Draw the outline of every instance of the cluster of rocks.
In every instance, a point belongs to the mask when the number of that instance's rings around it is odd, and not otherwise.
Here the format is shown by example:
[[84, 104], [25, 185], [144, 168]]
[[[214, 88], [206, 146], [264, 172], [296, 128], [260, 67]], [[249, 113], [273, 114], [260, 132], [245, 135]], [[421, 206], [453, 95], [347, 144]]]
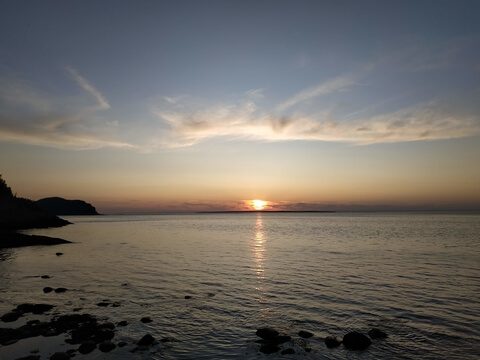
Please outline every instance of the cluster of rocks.
[[[23, 339], [39, 336], [49, 337], [67, 333], [70, 336], [64, 341], [71, 345], [78, 345], [78, 348], [71, 349], [65, 352], [57, 352], [49, 358], [53, 360], [68, 359], [73, 357], [76, 352], [83, 354], [88, 354], [98, 348], [101, 352], [107, 353], [118, 347], [123, 347], [129, 344], [123, 341], [117, 343], [113, 342], [117, 326], [128, 326], [128, 321], [121, 321], [116, 324], [109, 322], [102, 322], [94, 316], [89, 314], [69, 314], [55, 317], [45, 323], [39, 320], [30, 320], [26, 324], [16, 328], [0, 328], [0, 345], [5, 346], [13, 344]], [[36, 314], [43, 314], [55, 307], [53, 305], [45, 304], [21, 304], [11, 311], [0, 317], [0, 320], [4, 322], [13, 322], [17, 320], [22, 316], [29, 313]], [[177, 342], [173, 337], [165, 337], [158, 341], [150, 334], [146, 334], [134, 344], [134, 348], [130, 352], [143, 351], [147, 350], [152, 346], [159, 343], [166, 343]], [[35, 355], [31, 355], [21, 359], [37, 359], [41, 356]], [[145, 322], [143, 317], [140, 321]]]
[[[344, 335], [342, 340], [339, 339], [333, 336], [328, 336], [324, 339], [325, 345], [329, 348], [334, 348], [339, 346], [343, 343], [345, 348], [353, 350], [364, 350], [372, 344], [372, 339], [383, 339], [389, 336], [383, 331], [377, 328], [373, 328], [368, 331], [368, 336], [359, 332], [355, 331], [350, 332]], [[259, 351], [266, 354], [276, 353], [280, 351], [282, 355], [289, 354], [294, 354], [295, 350], [291, 347], [289, 347], [282, 349], [279, 345], [287, 343], [293, 344], [294, 342], [291, 336], [279, 333], [277, 330], [269, 327], [265, 327], [257, 330], [256, 335], [262, 339], [257, 341], [257, 343], [261, 344]], [[302, 330], [297, 333], [300, 338], [307, 339], [312, 337], [315, 335], [308, 331]], [[304, 346], [305, 352], [310, 352], [311, 348]]]

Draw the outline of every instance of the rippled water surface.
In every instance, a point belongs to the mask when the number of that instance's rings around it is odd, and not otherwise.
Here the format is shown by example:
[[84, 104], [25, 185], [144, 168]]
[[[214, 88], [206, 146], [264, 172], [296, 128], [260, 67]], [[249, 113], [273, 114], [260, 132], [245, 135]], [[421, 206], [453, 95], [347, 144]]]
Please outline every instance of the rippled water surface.
[[[73, 308], [118, 322], [126, 319], [130, 325], [117, 330], [116, 340], [126, 340], [131, 345], [108, 354], [96, 352], [86, 356], [78, 354], [75, 358], [166, 359], [209, 359], [224, 358], [247, 359], [277, 358], [308, 359], [475, 359], [480, 352], [480, 216], [452, 214], [330, 214], [308, 213], [248, 213], [139, 216], [67, 217], [75, 224], [63, 228], [30, 231], [32, 233], [64, 238], [76, 243], [49, 247], [45, 246], [0, 250], [0, 310], [2, 314], [23, 302], [52, 303], [58, 313], [72, 313]], [[323, 341], [327, 335], [342, 336], [350, 330], [365, 332], [376, 326], [390, 334], [387, 339], [377, 340], [365, 351], [349, 351], [342, 347], [327, 350]], [[265, 355], [259, 352], [255, 330], [268, 325], [292, 336], [292, 341], [281, 348], [294, 348], [295, 355]], [[144, 353], [130, 353], [134, 342], [147, 332], [157, 338], [174, 337], [178, 342], [161, 344]], [[19, 345], [0, 346], [0, 359], [16, 356]], [[37, 346], [45, 359], [51, 350], [42, 347], [43, 341], [33, 344], [23, 341], [24, 355], [28, 355], [29, 346]], [[65, 294], [42, 293], [45, 286], [68, 288]], [[105, 299], [120, 303], [120, 307], [100, 307], [95, 304]], [[297, 337], [298, 330], [308, 330], [316, 335], [306, 340]], [[138, 320], [146, 315], [154, 321], [145, 325]], [[40, 279], [43, 274], [51, 275], [51, 279]]]

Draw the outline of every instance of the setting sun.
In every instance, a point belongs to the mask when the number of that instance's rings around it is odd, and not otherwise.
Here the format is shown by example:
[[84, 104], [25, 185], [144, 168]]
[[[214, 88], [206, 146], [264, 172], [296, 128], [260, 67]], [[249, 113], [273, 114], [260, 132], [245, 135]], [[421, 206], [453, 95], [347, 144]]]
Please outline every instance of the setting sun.
[[267, 203], [266, 201], [255, 199], [257, 200], [252, 200], [252, 205], [255, 210], [263, 210]]

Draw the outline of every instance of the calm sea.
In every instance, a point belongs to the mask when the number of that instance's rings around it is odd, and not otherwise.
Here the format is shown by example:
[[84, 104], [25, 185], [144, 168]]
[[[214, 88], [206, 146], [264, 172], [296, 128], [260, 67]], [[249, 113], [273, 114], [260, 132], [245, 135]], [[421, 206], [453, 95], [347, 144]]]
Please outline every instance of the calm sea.
[[[75, 224], [63, 228], [31, 231], [32, 233], [64, 238], [76, 243], [49, 247], [39, 246], [0, 251], [0, 315], [25, 302], [56, 304], [57, 313], [72, 313], [74, 308], [116, 322], [127, 319], [129, 326], [117, 328], [115, 341], [125, 340], [129, 345], [106, 354], [96, 351], [86, 356], [77, 354], [76, 359], [264, 359], [478, 359], [480, 352], [480, 215], [447, 214], [248, 213], [139, 216], [65, 217]], [[329, 335], [341, 337], [351, 330], [366, 332], [373, 327], [381, 328], [390, 336], [385, 340], [377, 340], [365, 351], [350, 351], [343, 348], [327, 349], [323, 338]], [[292, 341], [282, 347], [295, 349], [295, 355], [265, 355], [259, 352], [255, 330], [268, 325], [292, 337]], [[39, 337], [0, 348], [0, 359], [7, 359], [28, 355], [31, 349], [39, 349], [43, 359], [58, 348], [54, 339]], [[130, 353], [134, 343], [147, 333], [158, 339], [170, 337], [179, 341], [158, 344], [145, 352]], [[65, 294], [42, 293], [45, 286], [68, 288]], [[100, 307], [95, 304], [107, 299], [119, 303], [119, 307]], [[300, 329], [316, 334], [311, 339], [302, 339], [297, 334]], [[154, 321], [146, 324], [139, 321], [146, 315]], [[61, 347], [64, 351], [75, 346], [66, 344]], [[39, 275], [50, 275], [51, 279], [40, 279]], [[15, 326], [0, 322], [0, 327]]]

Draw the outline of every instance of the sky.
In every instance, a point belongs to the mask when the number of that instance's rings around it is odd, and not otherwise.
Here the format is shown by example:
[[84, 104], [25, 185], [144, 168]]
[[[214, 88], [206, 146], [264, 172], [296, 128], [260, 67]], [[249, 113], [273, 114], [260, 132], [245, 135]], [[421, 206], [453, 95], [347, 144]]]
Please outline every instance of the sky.
[[89, 201], [102, 213], [146, 213], [190, 211], [253, 210], [253, 199], [263, 200], [262, 210], [443, 210], [480, 209], [480, 2], [475, 0], [369, 1], [121, 1], [41, 1], [9, 0], [0, 2], [0, 174], [17, 195], [35, 200], [52, 196]]

